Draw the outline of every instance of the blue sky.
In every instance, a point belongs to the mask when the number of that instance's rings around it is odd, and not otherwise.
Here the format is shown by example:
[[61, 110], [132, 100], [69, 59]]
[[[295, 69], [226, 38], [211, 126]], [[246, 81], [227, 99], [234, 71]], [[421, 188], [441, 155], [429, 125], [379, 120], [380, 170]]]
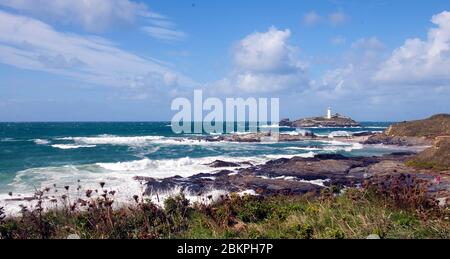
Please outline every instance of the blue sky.
[[114, 121], [169, 120], [174, 113], [170, 108], [170, 102], [175, 97], [192, 95], [193, 89], [203, 89], [206, 96], [231, 97], [280, 97], [281, 117], [293, 118], [322, 114], [329, 104], [336, 111], [363, 121], [383, 120], [396, 121], [422, 118], [437, 113], [450, 112], [450, 4], [445, 0], [423, 1], [355, 1], [331, 0], [325, 1], [214, 0], [162, 0], [158, 1], [118, 0], [92, 0], [88, 1], [68, 0], [0, 0], [0, 121]]

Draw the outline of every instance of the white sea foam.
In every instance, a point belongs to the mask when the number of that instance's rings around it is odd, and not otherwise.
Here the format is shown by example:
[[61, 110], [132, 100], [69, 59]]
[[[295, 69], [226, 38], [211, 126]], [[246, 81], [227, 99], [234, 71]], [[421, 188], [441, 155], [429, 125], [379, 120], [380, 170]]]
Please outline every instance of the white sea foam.
[[54, 148], [62, 149], [66, 150], [71, 149], [88, 148], [93, 148], [97, 146], [95, 145], [80, 145], [64, 144], [53, 144], [55, 145], [50, 145]]
[[278, 124], [275, 124], [271, 125], [260, 125], [259, 128], [290, 128], [292, 127], [286, 126], [279, 126]]
[[288, 158], [299, 157], [308, 158], [312, 158], [317, 154], [315, 153], [311, 151], [312, 152], [297, 154], [289, 154], [271, 155], [266, 155], [265, 157], [269, 159], [273, 159]]
[[327, 146], [324, 146], [323, 149], [324, 151], [331, 152], [337, 152], [341, 151], [350, 152], [354, 150], [359, 150], [364, 148], [364, 145], [359, 143], [348, 143], [337, 141], [331, 141], [332, 144]]
[[325, 183], [329, 182], [330, 180], [331, 179], [327, 179], [323, 180], [321, 179], [318, 179], [314, 180], [300, 180], [300, 182], [309, 183], [311, 184], [320, 186], [325, 187]]
[[216, 145], [225, 142], [210, 142], [200, 139], [188, 138], [174, 137], [152, 136], [132, 136], [124, 137], [126, 136], [104, 135], [93, 137], [71, 137], [57, 138], [56, 140], [72, 141], [76, 144], [81, 145], [119, 145], [137, 147], [141, 146], [145, 146], [154, 144], [163, 145]]
[[329, 138], [342, 137], [351, 137], [352, 135], [353, 134], [347, 131], [335, 131], [331, 132], [328, 136]]
[[49, 140], [43, 139], [35, 139], [33, 140], [35, 144], [40, 145], [47, 145], [51, 142]]
[[305, 136], [309, 133], [311, 133], [310, 131], [306, 130], [299, 130], [299, 129], [295, 131], [282, 132], [281, 135], [285, 135], [300, 136]]
[[101, 135], [94, 137], [72, 137], [58, 138], [58, 140], [71, 140], [78, 144], [99, 145], [107, 145], [105, 144], [114, 145], [140, 145], [154, 141], [164, 139], [160, 136], [133, 136], [127, 137], [111, 135]]
[[13, 142], [18, 141], [12, 138], [2, 138], [1, 140], [0, 138], [0, 142]]
[[318, 151], [322, 150], [322, 148], [314, 147], [287, 147], [284, 149], [291, 150], [298, 150], [313, 151]]

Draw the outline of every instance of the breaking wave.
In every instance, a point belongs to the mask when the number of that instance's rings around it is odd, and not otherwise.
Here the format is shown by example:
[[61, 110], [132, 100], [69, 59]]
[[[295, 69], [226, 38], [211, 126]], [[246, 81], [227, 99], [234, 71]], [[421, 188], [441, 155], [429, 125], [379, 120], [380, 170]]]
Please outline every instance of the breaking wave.
[[97, 146], [95, 145], [79, 145], [63, 144], [55, 144], [50, 146], [54, 147], [52, 148], [65, 149], [63, 150], [71, 149], [88, 148], [93, 148]]

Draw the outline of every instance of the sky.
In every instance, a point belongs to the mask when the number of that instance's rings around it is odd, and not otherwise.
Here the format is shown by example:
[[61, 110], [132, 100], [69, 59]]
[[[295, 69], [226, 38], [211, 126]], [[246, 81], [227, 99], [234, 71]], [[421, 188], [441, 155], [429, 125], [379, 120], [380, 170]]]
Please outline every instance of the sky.
[[280, 98], [280, 117], [294, 119], [307, 116], [323, 115], [329, 105], [336, 112], [350, 116], [359, 121], [400, 121], [424, 118], [437, 113], [450, 113], [450, 2], [443, 0], [418, 1], [354, 0], [306, 0], [300, 1], [278, 0], [95, 0], [0, 0], [0, 121], [168, 121], [177, 112], [170, 109], [172, 99], [179, 97], [192, 97], [194, 89], [203, 89], [205, 97], [265, 97]]

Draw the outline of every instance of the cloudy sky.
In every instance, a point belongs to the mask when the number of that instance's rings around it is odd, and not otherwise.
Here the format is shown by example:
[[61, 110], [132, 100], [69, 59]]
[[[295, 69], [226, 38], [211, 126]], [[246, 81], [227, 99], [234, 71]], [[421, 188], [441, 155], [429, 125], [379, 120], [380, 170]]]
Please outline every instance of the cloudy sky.
[[294, 118], [322, 114], [330, 104], [335, 111], [351, 116], [359, 121], [396, 121], [420, 118], [437, 113], [450, 113], [450, 6], [446, 0], [419, 1], [351, 0], [296, 1], [224, 0], [219, 1], [193, 0], [0, 0], [0, 121], [121, 121], [170, 120], [174, 112], [170, 110], [171, 99], [180, 96], [191, 96], [194, 89], [203, 89], [206, 96], [227, 97], [280, 97], [281, 116]]

